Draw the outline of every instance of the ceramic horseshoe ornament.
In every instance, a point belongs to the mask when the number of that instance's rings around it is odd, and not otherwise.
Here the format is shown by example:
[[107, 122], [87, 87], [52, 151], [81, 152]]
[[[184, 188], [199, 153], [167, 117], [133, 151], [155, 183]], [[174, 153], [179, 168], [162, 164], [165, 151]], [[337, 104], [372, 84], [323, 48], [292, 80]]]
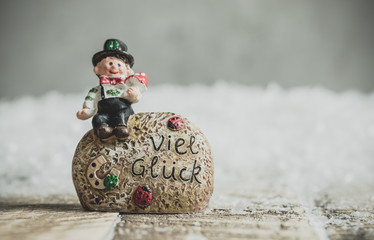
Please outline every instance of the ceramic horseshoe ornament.
[[148, 87], [148, 79], [145, 73], [135, 73], [132, 69], [134, 62], [134, 58], [128, 51], [126, 44], [117, 39], [108, 39], [104, 44], [104, 48], [93, 56], [92, 61], [94, 68], [94, 72], [98, 78], [98, 85], [91, 88], [84, 100], [82, 109], [77, 112], [77, 118], [83, 120], [91, 118], [93, 129], [89, 130], [79, 142], [74, 155], [72, 166], [72, 177], [81, 204], [85, 210], [126, 212], [131, 213], [184, 213], [197, 212], [206, 209], [213, 191], [214, 165], [210, 146], [203, 132], [186, 118], [178, 114], [166, 112], [133, 113], [132, 104], [140, 100]]

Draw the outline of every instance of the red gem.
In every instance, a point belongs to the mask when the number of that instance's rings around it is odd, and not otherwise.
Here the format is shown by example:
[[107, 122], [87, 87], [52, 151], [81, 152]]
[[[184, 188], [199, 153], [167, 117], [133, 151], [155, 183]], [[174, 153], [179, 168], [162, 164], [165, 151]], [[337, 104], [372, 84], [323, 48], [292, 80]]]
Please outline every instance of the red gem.
[[135, 192], [133, 198], [134, 202], [138, 205], [142, 207], [145, 207], [149, 205], [152, 199], [152, 195], [153, 193], [151, 189], [147, 186], [140, 186]]
[[168, 128], [175, 131], [181, 129], [184, 125], [184, 120], [177, 116], [174, 116], [169, 119], [167, 124]]

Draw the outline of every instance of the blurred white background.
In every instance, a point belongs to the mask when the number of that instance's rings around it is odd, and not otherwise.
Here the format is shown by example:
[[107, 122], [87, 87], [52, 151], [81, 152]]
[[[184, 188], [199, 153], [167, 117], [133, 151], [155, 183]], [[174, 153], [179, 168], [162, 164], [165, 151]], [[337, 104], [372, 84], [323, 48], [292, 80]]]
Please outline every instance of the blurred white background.
[[102, 49], [104, 41], [108, 38], [118, 38], [127, 43], [130, 52], [135, 58], [134, 70], [145, 72], [149, 75], [150, 86], [164, 83], [183, 84], [200, 83], [209, 85], [218, 80], [263, 86], [275, 82], [284, 87], [301, 86], [320, 86], [339, 91], [350, 89], [357, 89], [372, 93], [374, 86], [374, 54], [373, 1], [300, 1], [284, 0], [280, 1], [244, 0], [220, 1], [213, 0], [203, 1], [153, 1], [149, 0], [137, 1], [23, 1], [1, 1], [0, 27], [1, 31], [0, 45], [1, 61], [0, 67], [1, 77], [0, 99], [11, 99], [26, 95], [39, 96], [51, 90], [67, 93], [85, 91], [98, 82], [92, 70], [91, 58], [94, 53]]

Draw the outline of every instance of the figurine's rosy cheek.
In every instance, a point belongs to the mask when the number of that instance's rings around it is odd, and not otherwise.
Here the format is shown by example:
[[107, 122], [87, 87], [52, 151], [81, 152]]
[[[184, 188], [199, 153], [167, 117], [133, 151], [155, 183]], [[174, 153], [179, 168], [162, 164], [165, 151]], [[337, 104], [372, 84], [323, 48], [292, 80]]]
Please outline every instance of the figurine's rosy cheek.
[[104, 71], [105, 69], [105, 74], [107, 74], [107, 75], [116, 70], [115, 68], [117, 68], [112, 64], [106, 64], [103, 68]]
[[105, 68], [105, 70], [109, 70], [115, 67], [108, 65], [106, 65]]
[[118, 69], [119, 73], [122, 74], [126, 71], [126, 69], [124, 65], [120, 65]]

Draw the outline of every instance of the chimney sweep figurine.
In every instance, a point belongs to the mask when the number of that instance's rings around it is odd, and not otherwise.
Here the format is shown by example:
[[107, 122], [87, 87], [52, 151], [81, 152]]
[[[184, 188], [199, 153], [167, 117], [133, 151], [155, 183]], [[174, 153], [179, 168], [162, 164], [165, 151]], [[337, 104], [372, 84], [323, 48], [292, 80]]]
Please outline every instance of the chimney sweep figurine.
[[77, 119], [85, 120], [93, 116], [92, 123], [95, 135], [102, 139], [106, 139], [114, 135], [118, 138], [128, 138], [129, 132], [127, 125], [128, 118], [134, 113], [131, 104], [138, 102], [141, 98], [143, 93], [147, 90], [148, 81], [145, 73], [140, 73], [134, 74], [132, 68], [134, 64], [134, 59], [132, 55], [128, 53], [126, 44], [117, 39], [109, 39], [105, 41], [103, 50], [94, 54], [92, 61], [95, 73], [99, 78], [99, 85], [91, 89], [85, 99], [82, 110], [77, 112]]

